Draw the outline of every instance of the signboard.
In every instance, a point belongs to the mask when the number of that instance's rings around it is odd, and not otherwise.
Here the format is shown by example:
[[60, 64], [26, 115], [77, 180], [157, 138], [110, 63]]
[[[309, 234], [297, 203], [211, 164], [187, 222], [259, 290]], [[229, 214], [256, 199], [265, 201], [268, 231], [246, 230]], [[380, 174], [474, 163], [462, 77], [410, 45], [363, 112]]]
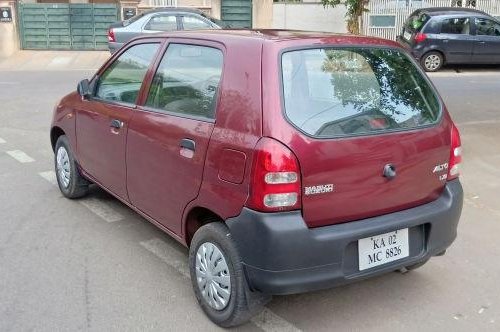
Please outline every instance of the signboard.
[[126, 20], [131, 18], [137, 15], [137, 10], [136, 8], [132, 8], [128, 7], [129, 8], [123, 8], [123, 19]]
[[5, 22], [7, 23], [12, 22], [12, 12], [11, 7], [0, 7], [0, 22], [4, 23]]

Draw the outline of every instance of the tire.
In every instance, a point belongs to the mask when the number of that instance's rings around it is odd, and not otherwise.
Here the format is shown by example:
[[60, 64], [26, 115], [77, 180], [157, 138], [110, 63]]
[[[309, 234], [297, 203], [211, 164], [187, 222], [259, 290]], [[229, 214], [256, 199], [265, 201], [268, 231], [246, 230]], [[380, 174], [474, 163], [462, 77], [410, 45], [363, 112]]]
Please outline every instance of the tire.
[[398, 271], [404, 274], [417, 269], [421, 267], [426, 264], [429, 260], [430, 259], [427, 259], [423, 261], [406, 267]]
[[442, 54], [438, 52], [434, 51], [433, 51], [426, 53], [421, 59], [421, 64], [425, 71], [428, 72], [435, 72], [442, 68], [442, 67], [444, 63], [444, 58]]
[[[247, 283], [240, 257], [226, 225], [220, 222], [213, 222], [203, 226], [197, 230], [191, 243], [189, 254], [189, 263], [192, 285], [197, 300], [202, 309], [211, 321], [222, 327], [231, 327], [243, 324], [262, 310], [264, 305], [270, 300], [271, 296], [256, 292], [251, 292]], [[219, 252], [221, 256], [215, 260], [215, 267], [221, 267], [218, 276], [220, 282], [200, 278], [202, 271], [212, 272], [203, 267], [204, 258], [215, 257]], [[225, 302], [208, 301], [209, 295], [208, 289], [214, 284], [218, 284], [220, 290], [212, 298], [224, 299], [220, 294], [226, 294]], [[205, 292], [202, 293], [202, 286], [198, 280], [205, 280]], [[229, 296], [223, 290], [230, 289]], [[197, 258], [198, 253], [202, 259]], [[218, 303], [219, 307], [215, 307]]]
[[80, 173], [68, 140], [66, 136], [62, 135], [58, 139], [56, 143], [55, 150], [54, 160], [56, 177], [59, 188], [62, 194], [66, 197], [71, 199], [83, 197], [88, 193], [89, 183]]
[[405, 268], [409, 271], [415, 270], [421, 267], [426, 264], [429, 260], [430, 259], [427, 259], [423, 261], [409, 266]]

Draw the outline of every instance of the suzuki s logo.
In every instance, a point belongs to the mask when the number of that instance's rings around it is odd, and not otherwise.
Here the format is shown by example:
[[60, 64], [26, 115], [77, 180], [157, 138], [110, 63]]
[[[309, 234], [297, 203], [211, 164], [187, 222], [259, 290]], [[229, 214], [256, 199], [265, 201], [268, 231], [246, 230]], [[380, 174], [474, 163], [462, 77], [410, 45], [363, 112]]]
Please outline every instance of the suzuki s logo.
[[[449, 170], [448, 169], [448, 163], [444, 163], [442, 164], [436, 165], [433, 170], [432, 173], [438, 173]], [[445, 181], [447, 178], [447, 173], [439, 175], [439, 180], [441, 181]]]
[[334, 191], [334, 185], [332, 184], [325, 184], [323, 185], [311, 186], [303, 188], [305, 189], [305, 195], [314, 195], [318, 194], [329, 193]]

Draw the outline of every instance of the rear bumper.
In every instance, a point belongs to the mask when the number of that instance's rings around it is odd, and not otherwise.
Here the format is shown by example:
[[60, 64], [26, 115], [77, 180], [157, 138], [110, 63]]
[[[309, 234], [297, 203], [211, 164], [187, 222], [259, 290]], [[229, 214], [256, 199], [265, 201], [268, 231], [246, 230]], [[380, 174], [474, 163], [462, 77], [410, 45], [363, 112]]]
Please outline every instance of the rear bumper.
[[108, 42], [109, 49], [111, 54], [113, 54], [123, 46], [123, 43], [112, 42]]
[[[260, 213], [245, 208], [238, 217], [228, 219], [226, 222], [236, 243], [243, 261], [246, 275], [251, 289], [270, 294], [291, 294], [328, 288], [392, 271], [424, 261], [443, 252], [452, 244], [457, 234], [457, 227], [462, 208], [463, 192], [459, 181], [455, 180], [447, 183], [441, 196], [433, 202], [406, 210], [358, 221], [309, 229], [302, 218], [300, 211], [281, 213]], [[409, 227], [409, 239], [410, 253], [409, 257], [363, 271], [358, 270], [358, 239]]]
[[399, 44], [409, 52], [416, 60], [420, 60], [423, 55], [428, 51], [423, 45], [424, 44], [417, 44], [417, 45], [413, 47], [405, 40], [400, 36], [396, 36], [398, 37], [396, 39]]

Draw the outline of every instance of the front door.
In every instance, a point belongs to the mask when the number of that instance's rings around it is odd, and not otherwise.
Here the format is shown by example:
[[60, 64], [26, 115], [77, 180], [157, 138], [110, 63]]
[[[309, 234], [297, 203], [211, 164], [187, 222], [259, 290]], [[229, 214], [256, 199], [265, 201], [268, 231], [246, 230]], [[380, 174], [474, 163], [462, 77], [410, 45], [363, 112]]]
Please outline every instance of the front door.
[[93, 96], [82, 102], [77, 109], [76, 124], [77, 148], [78, 159], [81, 166], [87, 173], [102, 185], [123, 199], [127, 199], [125, 152], [127, 132], [130, 120], [134, 112], [136, 101], [145, 75], [154, 58], [160, 43], [135, 44], [126, 50], [99, 75], [95, 77], [91, 84], [96, 87]]
[[211, 44], [199, 45], [190, 45], [171, 42], [168, 47], [149, 88], [148, 94], [143, 104], [134, 115], [129, 128], [127, 143], [127, 182], [129, 198], [133, 205], [175, 233], [180, 234], [182, 217], [184, 209], [198, 194], [202, 179], [206, 153], [215, 120], [215, 107], [222, 68], [222, 52]]
[[471, 25], [469, 17], [455, 17], [444, 19], [441, 24], [441, 32], [439, 35], [440, 48], [444, 50], [446, 63], [469, 63], [471, 60], [475, 37], [471, 33]]
[[475, 18], [476, 38], [473, 54], [473, 61], [478, 63], [493, 64], [500, 64], [500, 23], [484, 18]]

